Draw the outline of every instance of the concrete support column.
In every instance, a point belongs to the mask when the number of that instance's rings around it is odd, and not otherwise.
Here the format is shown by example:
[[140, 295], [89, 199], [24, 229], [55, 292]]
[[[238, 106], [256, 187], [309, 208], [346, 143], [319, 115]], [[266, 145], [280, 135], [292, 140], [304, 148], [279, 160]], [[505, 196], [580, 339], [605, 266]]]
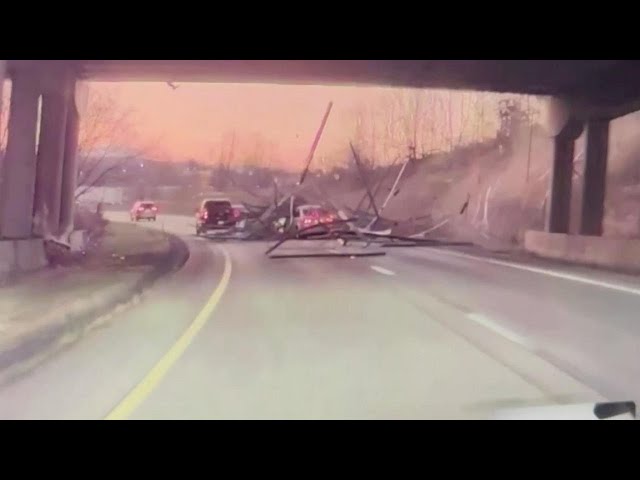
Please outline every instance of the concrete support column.
[[74, 81], [69, 98], [67, 112], [65, 142], [63, 161], [62, 184], [59, 233], [64, 234], [72, 232], [74, 215], [76, 182], [77, 176], [77, 161], [76, 159], [79, 135], [79, 125], [80, 117], [76, 103], [75, 88], [75, 83]]
[[576, 119], [568, 118], [563, 128], [554, 138], [554, 152], [551, 179], [549, 206], [546, 221], [546, 231], [553, 233], [568, 233], [570, 221], [570, 212], [574, 149], [575, 142], [582, 130], [582, 126]]
[[0, 60], [0, 125], [2, 125], [2, 121], [3, 121], [2, 117], [3, 95], [3, 91], [4, 83], [6, 76], [6, 60]]
[[39, 143], [37, 155], [37, 168], [34, 209], [33, 213], [39, 220], [34, 226], [34, 233], [41, 235], [45, 233], [56, 234], [60, 221], [60, 212], [62, 185], [63, 161], [65, 146], [67, 115], [70, 93], [70, 78], [62, 74], [58, 74], [44, 79], [43, 86], [41, 122]]
[[603, 229], [604, 207], [606, 184], [606, 174], [608, 154], [609, 132], [610, 122], [607, 118], [603, 120], [589, 120], [586, 129], [586, 140], [585, 163], [580, 231], [580, 235], [602, 235]]
[[33, 203], [36, 168], [36, 133], [38, 117], [39, 89], [36, 79], [27, 73], [13, 74], [10, 107], [7, 147], [3, 164], [3, 183], [0, 195], [0, 237], [9, 239], [26, 238], [31, 236]]
[[[3, 102], [4, 98], [3, 95], [3, 91], [6, 73], [6, 60], [0, 60], [0, 129], [2, 129], [4, 124], [6, 120], [3, 116]], [[0, 144], [0, 190], [2, 187], [2, 171], [3, 157], [2, 150], [4, 145]], [[4, 131], [0, 130], [0, 142], [2, 139]]]
[[554, 138], [554, 153], [551, 178], [551, 185], [549, 206], [546, 223], [546, 231], [554, 233], [567, 233], [569, 229], [570, 217], [570, 208], [573, 164], [574, 146], [574, 139], [560, 135]]

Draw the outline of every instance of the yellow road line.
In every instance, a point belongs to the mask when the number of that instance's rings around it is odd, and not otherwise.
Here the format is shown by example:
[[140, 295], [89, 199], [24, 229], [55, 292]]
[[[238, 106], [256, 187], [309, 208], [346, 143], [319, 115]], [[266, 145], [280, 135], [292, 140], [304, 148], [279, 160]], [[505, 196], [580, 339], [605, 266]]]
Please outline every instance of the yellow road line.
[[232, 270], [230, 257], [226, 250], [221, 248], [225, 260], [223, 273], [220, 281], [205, 305], [194, 320], [170, 349], [149, 372], [139, 384], [106, 416], [104, 420], [122, 420], [128, 418], [131, 414], [151, 393], [158, 385], [169, 370], [179, 359], [205, 324], [219, 302], [228, 285]]

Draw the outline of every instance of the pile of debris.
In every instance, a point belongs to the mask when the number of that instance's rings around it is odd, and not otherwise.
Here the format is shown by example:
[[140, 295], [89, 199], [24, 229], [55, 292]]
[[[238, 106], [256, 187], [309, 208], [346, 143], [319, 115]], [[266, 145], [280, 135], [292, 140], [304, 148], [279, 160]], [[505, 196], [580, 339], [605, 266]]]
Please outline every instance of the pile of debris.
[[[269, 258], [318, 257], [336, 256], [352, 258], [362, 256], [385, 255], [383, 247], [414, 246], [442, 246], [446, 243], [423, 238], [425, 232], [411, 236], [392, 235], [394, 222], [384, 218], [382, 214], [389, 203], [399, 192], [399, 185], [409, 164], [415, 156], [410, 154], [403, 163], [384, 202], [378, 207], [375, 198], [397, 162], [390, 164], [386, 175], [372, 188], [356, 148], [350, 143], [353, 160], [366, 193], [354, 209], [335, 205], [324, 194], [314, 179], [307, 179], [310, 166], [332, 107], [330, 102], [315, 137], [299, 179], [289, 193], [279, 196], [276, 184], [273, 202], [269, 205], [252, 205], [242, 201], [245, 211], [245, 226], [242, 232], [236, 232], [233, 237], [245, 240], [275, 240], [265, 253]], [[317, 221], [304, 229], [294, 220], [301, 208], [312, 207], [304, 196], [312, 194], [323, 199], [321, 207], [334, 213], [329, 220]], [[280, 249], [285, 244], [292, 245], [293, 241], [294, 248]], [[465, 244], [447, 242], [446, 245], [460, 245]]]

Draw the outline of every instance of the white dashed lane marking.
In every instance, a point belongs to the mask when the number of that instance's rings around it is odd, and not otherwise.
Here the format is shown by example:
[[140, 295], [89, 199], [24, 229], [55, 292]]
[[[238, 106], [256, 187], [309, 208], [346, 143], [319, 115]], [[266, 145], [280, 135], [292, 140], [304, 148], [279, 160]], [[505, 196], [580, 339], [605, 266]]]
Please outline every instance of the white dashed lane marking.
[[510, 341], [526, 348], [532, 348], [528, 341], [519, 335], [497, 324], [482, 314], [476, 313], [467, 313], [466, 317]]
[[370, 266], [371, 269], [381, 274], [391, 276], [395, 275], [395, 272], [392, 271], [378, 266], [377, 265], [374, 265]]

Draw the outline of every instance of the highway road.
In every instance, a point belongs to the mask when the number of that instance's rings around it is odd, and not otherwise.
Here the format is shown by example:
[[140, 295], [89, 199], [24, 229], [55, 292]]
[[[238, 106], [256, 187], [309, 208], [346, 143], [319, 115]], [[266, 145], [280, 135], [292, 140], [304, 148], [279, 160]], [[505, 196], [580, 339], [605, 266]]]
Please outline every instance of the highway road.
[[[379, 257], [268, 259], [264, 254], [267, 242], [223, 242], [195, 236], [191, 218], [164, 216], [155, 223], [143, 223], [140, 228], [161, 228], [183, 236], [192, 252], [184, 268], [158, 282], [133, 305], [26, 375], [0, 386], [0, 418], [177, 419], [253, 419], [488, 418], [505, 408], [640, 398], [638, 350], [640, 343], [640, 280], [630, 276], [532, 260], [519, 262], [457, 250], [425, 248], [392, 248]], [[112, 219], [126, 221], [125, 214], [110, 214]]]

